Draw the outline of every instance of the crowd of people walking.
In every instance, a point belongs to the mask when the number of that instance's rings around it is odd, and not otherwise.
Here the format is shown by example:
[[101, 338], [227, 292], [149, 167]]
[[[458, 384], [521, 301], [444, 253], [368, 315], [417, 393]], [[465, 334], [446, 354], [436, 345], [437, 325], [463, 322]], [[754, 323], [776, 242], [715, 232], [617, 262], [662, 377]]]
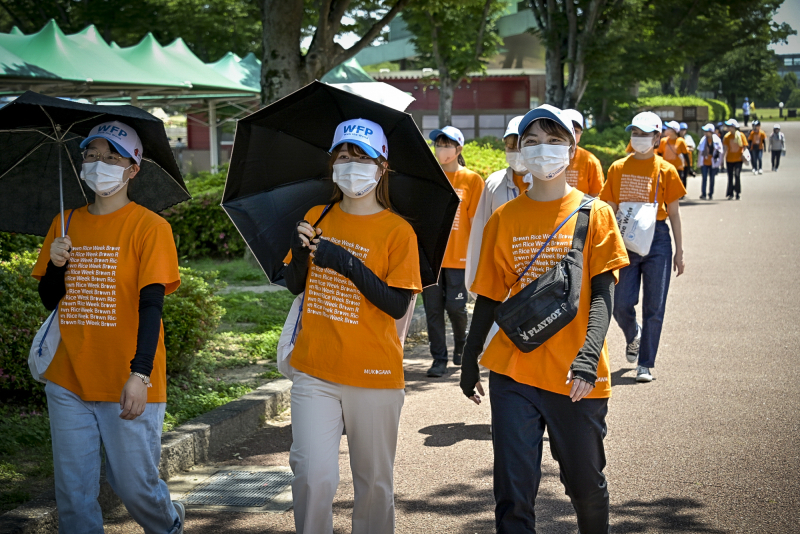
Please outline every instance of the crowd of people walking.
[[[772, 171], [777, 171], [786, 142], [778, 124], [768, 138], [757, 119], [746, 137], [735, 119], [704, 126], [696, 144], [685, 123], [666, 122], [653, 112], [638, 113], [629, 124], [629, 154], [613, 163], [605, 174], [598, 158], [579, 146], [586, 123], [580, 111], [543, 105], [509, 121], [503, 140], [507, 165], [484, 180], [463, 159], [464, 134], [450, 125], [430, 133], [436, 159], [460, 200], [436, 284], [422, 288], [417, 237], [411, 224], [395, 211], [389, 196], [391, 147], [381, 125], [368, 118], [352, 118], [336, 126], [328, 163], [334, 193], [327, 203], [312, 207], [286, 237], [285, 280], [290, 293], [323, 298], [334, 286], [359, 310], [359, 321], [346, 321], [306, 308], [285, 326], [294, 332], [290, 355], [292, 439], [290, 458], [295, 525], [298, 533], [332, 533], [332, 506], [339, 480], [339, 447], [343, 432], [348, 440], [355, 492], [351, 532], [358, 534], [392, 533], [395, 522], [393, 470], [404, 398], [403, 337], [397, 325], [422, 293], [432, 362], [427, 377], [444, 377], [450, 364], [461, 371], [459, 385], [466, 398], [480, 406], [487, 393], [480, 367], [487, 369], [494, 456], [495, 517], [497, 533], [533, 531], [545, 431], [582, 534], [609, 532], [609, 488], [604, 474], [606, 422], [612, 383], [606, 335], [613, 317], [626, 339], [625, 356], [640, 384], [653, 381], [672, 274], [681, 277], [686, 266], [680, 205], [696, 158], [702, 174], [701, 199], [713, 199], [716, 173], [728, 170], [727, 199], [740, 199], [742, 162], [751, 161], [753, 174], [761, 174], [763, 150], [772, 152]], [[45, 375], [52, 428], [56, 491], [62, 532], [102, 532], [102, 516], [96, 500], [102, 444], [108, 479], [135, 519], [147, 532], [182, 533], [186, 513], [157, 476], [166, 391], [165, 354], [161, 316], [164, 297], [180, 285], [176, 252], [168, 222], [127, 198], [128, 187], [139, 171], [143, 145], [130, 125], [100, 125], [83, 143], [82, 179], [96, 194], [95, 203], [70, 213], [66, 234], [59, 237], [59, 217], [53, 221], [34, 271], [43, 304], [52, 311], [76, 281], [67, 263], [82, 262], [89, 250], [116, 251], [119, 321], [109, 326], [61, 323], [62, 345]], [[454, 349], [448, 352], [444, 317], [453, 325]], [[476, 300], [471, 322], [466, 307], [471, 294]]]

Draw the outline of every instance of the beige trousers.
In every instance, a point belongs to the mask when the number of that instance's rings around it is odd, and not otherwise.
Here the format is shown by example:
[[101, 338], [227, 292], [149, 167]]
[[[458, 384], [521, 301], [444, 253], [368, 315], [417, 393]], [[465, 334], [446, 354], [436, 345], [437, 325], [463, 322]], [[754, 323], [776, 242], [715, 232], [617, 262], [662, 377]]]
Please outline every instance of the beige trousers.
[[342, 432], [346, 428], [355, 495], [352, 522], [352, 534], [390, 534], [394, 532], [395, 521], [393, 483], [393, 471], [398, 435], [399, 420], [405, 393], [403, 389], [375, 389], [347, 386], [325, 381], [295, 370], [291, 396], [291, 409], [293, 441], [290, 452], [290, 465], [294, 475], [292, 486], [296, 532], [300, 534], [331, 534], [333, 530], [332, 505], [339, 481], [339, 450]]

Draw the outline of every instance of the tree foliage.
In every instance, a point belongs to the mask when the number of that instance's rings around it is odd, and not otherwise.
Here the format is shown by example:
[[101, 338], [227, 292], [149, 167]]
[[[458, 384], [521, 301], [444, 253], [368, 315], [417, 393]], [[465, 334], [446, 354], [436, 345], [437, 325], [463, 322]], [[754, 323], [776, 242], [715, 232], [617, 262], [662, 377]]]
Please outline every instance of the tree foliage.
[[754, 45], [749, 47], [736, 49], [726, 53], [722, 60], [710, 66], [707, 81], [709, 89], [716, 88], [724, 95], [729, 106], [734, 110], [739, 107], [744, 97], [749, 97], [751, 101], [758, 101], [763, 100], [774, 101], [780, 88], [781, 80], [777, 73], [776, 59], [774, 52], [761, 45]]
[[403, 18], [413, 35], [413, 41], [418, 53], [418, 61], [437, 67], [439, 79], [434, 82], [439, 86], [440, 93], [439, 116], [440, 128], [451, 123], [454, 89], [468, 74], [485, 72], [486, 58], [494, 55], [502, 42], [496, 31], [495, 22], [506, 6], [505, 2], [498, 0], [441, 0], [436, 2], [416, 3], [404, 11]]

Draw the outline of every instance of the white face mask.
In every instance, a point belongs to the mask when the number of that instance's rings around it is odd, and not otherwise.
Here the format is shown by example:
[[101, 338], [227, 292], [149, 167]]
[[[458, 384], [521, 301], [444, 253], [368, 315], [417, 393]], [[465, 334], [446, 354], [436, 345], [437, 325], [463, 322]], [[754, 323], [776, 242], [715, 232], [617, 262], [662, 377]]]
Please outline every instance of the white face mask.
[[457, 151], [456, 147], [449, 146], [447, 147], [435, 147], [435, 156], [441, 165], [445, 165], [450, 163], [456, 159], [457, 155]]
[[543, 181], [550, 181], [563, 172], [569, 166], [570, 160], [570, 147], [565, 145], [559, 145], [541, 144], [521, 148], [521, 153], [524, 164], [528, 171], [536, 178]]
[[125, 171], [133, 166], [124, 168], [116, 165], [107, 164], [101, 161], [97, 161], [90, 163], [83, 163], [80, 176], [97, 195], [104, 197], [108, 197], [113, 195], [119, 191], [129, 180], [123, 180]]
[[638, 153], [643, 154], [654, 148], [654, 141], [653, 137], [631, 137], [631, 148]]
[[371, 163], [368, 164], [355, 162], [347, 162], [333, 165], [333, 180], [345, 195], [351, 198], [362, 198], [375, 188], [378, 182], [378, 165]]
[[508, 164], [516, 174], [521, 174], [527, 172], [523, 159], [521, 152], [506, 152], [505, 157]]

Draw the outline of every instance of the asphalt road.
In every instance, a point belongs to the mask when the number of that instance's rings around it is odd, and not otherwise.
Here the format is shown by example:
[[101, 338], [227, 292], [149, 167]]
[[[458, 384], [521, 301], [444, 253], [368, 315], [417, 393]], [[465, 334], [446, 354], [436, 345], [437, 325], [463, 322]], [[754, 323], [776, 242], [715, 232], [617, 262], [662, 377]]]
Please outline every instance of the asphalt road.
[[[764, 154], [766, 172], [759, 177], [743, 171], [742, 201], [724, 201], [726, 177], [719, 178], [714, 201], [700, 201], [700, 178], [690, 179], [688, 199], [680, 205], [685, 235], [686, 274], [673, 278], [653, 384], [636, 384], [633, 367], [624, 358], [624, 339], [613, 321], [608, 337], [613, 373], [606, 446], [613, 532], [626, 533], [702, 532], [707, 533], [800, 533], [800, 374], [795, 366], [800, 365], [800, 283], [800, 210], [800, 123], [783, 123], [788, 152], [778, 173], [770, 173], [769, 153]], [[402, 416], [396, 470], [397, 533], [493, 533], [492, 462], [488, 404], [476, 407], [459, 392], [457, 371], [441, 379], [427, 379], [424, 372], [429, 363], [425, 344], [406, 348], [407, 397]], [[288, 414], [240, 445], [222, 451], [214, 461], [238, 465], [287, 465], [291, 431]], [[186, 533], [294, 532], [292, 514], [250, 514], [192, 511], [187, 518]], [[559, 482], [557, 466], [545, 446], [544, 474], [537, 504], [537, 533], [577, 533], [573, 510]], [[346, 443], [343, 439], [340, 457], [342, 479], [334, 506], [335, 532], [349, 533], [353, 493]], [[109, 519], [106, 532], [142, 532], [128, 519], [122, 517]]]

